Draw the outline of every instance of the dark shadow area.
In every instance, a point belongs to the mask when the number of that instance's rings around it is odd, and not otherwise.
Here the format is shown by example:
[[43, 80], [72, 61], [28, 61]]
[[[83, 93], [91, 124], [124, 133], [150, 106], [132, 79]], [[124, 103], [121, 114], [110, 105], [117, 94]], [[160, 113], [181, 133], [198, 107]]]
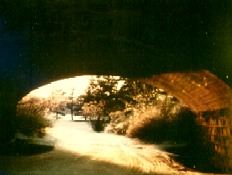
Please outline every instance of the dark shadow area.
[[96, 119], [98, 120], [92, 120], [90, 121], [92, 129], [97, 132], [99, 132], [103, 131], [106, 126], [109, 122], [104, 120]]
[[174, 154], [171, 157], [171, 158], [180, 163], [187, 168], [189, 168], [195, 171], [206, 173], [219, 173], [223, 174], [223, 172], [219, 169], [215, 167], [211, 164], [210, 159], [211, 157], [209, 153], [203, 149], [199, 148], [193, 148], [189, 146], [186, 146], [182, 147], [167, 147], [162, 150], [169, 152]]
[[213, 152], [214, 154], [214, 148], [205, 142], [205, 134], [201, 127], [197, 125], [195, 119], [196, 117], [190, 110], [186, 109], [178, 114], [178, 115], [170, 120], [163, 118], [152, 118], [144, 127], [140, 128], [133, 133], [141, 140], [154, 144], [158, 144], [161, 149], [167, 152], [173, 153], [171, 158], [180, 163], [188, 169], [190, 169], [205, 173], [225, 173], [220, 169], [215, 167], [212, 162]]
[[5, 145], [1, 145], [0, 156], [30, 156], [43, 153], [50, 151], [51, 151], [54, 149], [54, 145], [46, 145], [31, 143], [26, 140], [23, 140], [17, 139], [13, 142]]
[[56, 174], [66, 174], [95, 175], [99, 174], [106, 175], [106, 174], [117, 175], [121, 174], [126, 175], [137, 175], [141, 174], [146, 175], [152, 174], [153, 175], [162, 175], [162, 173], [145, 173], [137, 169], [133, 168], [129, 168], [103, 161], [95, 160], [91, 157], [80, 155], [77, 153], [73, 153], [68, 151], [60, 150], [52, 150], [54, 151], [47, 152], [43, 154], [38, 155], [26, 156], [21, 155], [17, 156], [0, 156], [0, 173], [7, 174], [16, 175], [25, 174], [49, 174], [47, 175]]
[[84, 120], [73, 120], [73, 122], [88, 122], [90, 121]]
[[[205, 173], [224, 173], [223, 170], [218, 168], [213, 165], [212, 160], [214, 149], [211, 145], [206, 143], [205, 140], [205, 134], [203, 129], [195, 122], [195, 118], [194, 115], [189, 112], [185, 113], [181, 113], [178, 120], [177, 125], [177, 135], [181, 138], [180, 141], [183, 141], [187, 144], [183, 146], [177, 146], [173, 145], [168, 147], [163, 146], [164, 150], [173, 154], [172, 158], [183, 165], [187, 168], [189, 168], [193, 170]], [[178, 140], [177, 138], [177, 144], [178, 142], [179, 138]]]

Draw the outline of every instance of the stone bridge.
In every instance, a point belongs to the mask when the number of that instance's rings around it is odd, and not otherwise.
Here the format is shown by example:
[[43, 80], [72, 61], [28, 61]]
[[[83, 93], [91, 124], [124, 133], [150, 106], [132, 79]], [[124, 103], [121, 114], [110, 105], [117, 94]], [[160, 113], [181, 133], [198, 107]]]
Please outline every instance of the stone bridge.
[[208, 140], [214, 143], [215, 150], [220, 158], [217, 162], [226, 169], [224, 161], [230, 161], [226, 164], [231, 167], [231, 128], [230, 130], [231, 120], [230, 108], [231, 104], [232, 64], [231, 58], [232, 26], [231, 20], [232, 14], [231, 10], [232, 6], [231, 2], [226, 0], [216, 1], [179, 1], [123, 0], [73, 1], [50, 1], [40, 0], [31, 2], [24, 0], [19, 1], [9, 0], [3, 0], [0, 9], [0, 124], [1, 143], [4, 143], [12, 137], [14, 133], [13, 121], [15, 116], [17, 102], [30, 91], [49, 82], [78, 75], [103, 74], [119, 75], [130, 78], [137, 78], [167, 91], [184, 103], [198, 116], [197, 121], [204, 127], [209, 135]]

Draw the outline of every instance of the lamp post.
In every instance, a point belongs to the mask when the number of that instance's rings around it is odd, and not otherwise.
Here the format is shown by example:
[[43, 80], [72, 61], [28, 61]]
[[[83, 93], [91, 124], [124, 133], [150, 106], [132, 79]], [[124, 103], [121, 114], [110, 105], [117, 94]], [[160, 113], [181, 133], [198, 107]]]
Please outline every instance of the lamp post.
[[69, 100], [71, 100], [70, 108], [71, 112], [71, 120], [73, 120], [73, 115], [74, 109], [73, 111], [74, 105], [74, 100], [73, 102], [74, 96], [74, 88], [72, 88], [71, 95], [70, 93]]
[[73, 105], [74, 107], [73, 102], [73, 96], [70, 98], [72, 98], [71, 103], [71, 120], [73, 120]]

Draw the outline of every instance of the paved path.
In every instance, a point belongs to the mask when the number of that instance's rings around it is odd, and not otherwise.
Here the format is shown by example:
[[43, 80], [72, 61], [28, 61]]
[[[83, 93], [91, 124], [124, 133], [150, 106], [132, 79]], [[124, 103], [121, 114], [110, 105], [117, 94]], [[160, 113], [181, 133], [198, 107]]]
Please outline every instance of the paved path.
[[123, 136], [101, 133], [95, 133], [91, 128], [89, 123], [85, 122], [74, 122], [66, 120], [57, 120], [57, 121], [52, 129], [48, 130], [49, 135], [56, 139], [56, 146], [55, 150], [37, 155], [27, 156], [16, 156], [0, 157], [0, 172], [13, 175], [28, 174], [33, 174], [37, 175], [44, 174], [50, 175], [57, 174], [57, 175], [61, 174], [94, 175], [122, 175], [153, 174], [185, 174], [189, 175], [191, 174], [196, 175], [201, 173], [188, 171], [183, 167], [169, 158], [168, 153], [158, 150], [155, 145], [151, 145], [143, 144], [135, 140], [130, 139]]

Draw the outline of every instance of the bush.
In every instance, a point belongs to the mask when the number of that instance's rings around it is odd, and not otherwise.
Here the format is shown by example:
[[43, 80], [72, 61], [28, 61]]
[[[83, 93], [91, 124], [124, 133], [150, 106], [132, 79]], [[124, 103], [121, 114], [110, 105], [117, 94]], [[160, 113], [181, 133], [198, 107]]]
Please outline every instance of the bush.
[[137, 138], [147, 141], [154, 141], [158, 143], [163, 142], [161, 141], [166, 140], [167, 136], [166, 130], [167, 128], [168, 123], [167, 122], [163, 117], [162, 119], [161, 113], [160, 111], [154, 108], [155, 109], [144, 112], [141, 114], [140, 115], [131, 117], [129, 122], [129, 126], [127, 131], [126, 134], [128, 137]]
[[41, 137], [45, 135], [45, 128], [47, 127], [51, 127], [51, 123], [50, 120], [47, 119], [43, 116], [45, 115], [44, 108], [33, 105], [19, 105], [18, 108], [17, 117], [16, 115], [15, 125], [16, 131], [21, 133], [27, 136], [31, 136], [35, 135]]
[[165, 114], [169, 116], [165, 116], [162, 110], [157, 110], [159, 109], [154, 107], [154, 108], [144, 112], [139, 115], [139, 116], [131, 118], [130, 121], [129, 127], [126, 133], [127, 137], [138, 138], [142, 140], [158, 143], [161, 143], [165, 141], [182, 142], [189, 143], [194, 140], [196, 140], [197, 133], [196, 130], [196, 124], [194, 120], [194, 116], [191, 112], [184, 108], [179, 112], [172, 115], [173, 114]]
[[124, 113], [125, 112], [119, 111], [115, 112], [110, 113], [111, 122], [110, 123], [105, 129], [105, 132], [109, 133], [113, 133], [123, 135], [127, 134], [126, 133], [126, 131], [128, 128], [129, 123], [128, 118]]

